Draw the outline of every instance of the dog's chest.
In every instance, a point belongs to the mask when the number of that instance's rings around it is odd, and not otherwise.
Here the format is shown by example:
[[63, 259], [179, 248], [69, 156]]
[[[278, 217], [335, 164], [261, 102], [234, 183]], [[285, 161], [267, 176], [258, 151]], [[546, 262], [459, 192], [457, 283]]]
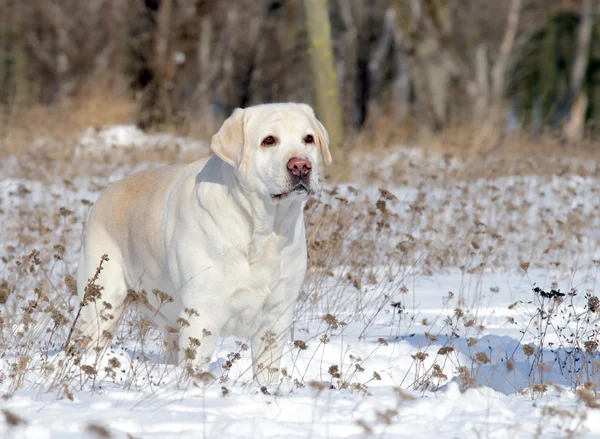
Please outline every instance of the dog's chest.
[[286, 266], [289, 262], [287, 256], [291, 249], [285, 247], [279, 238], [273, 238], [263, 243], [265, 246], [257, 247], [258, 253], [253, 254], [249, 253], [247, 258], [238, 261], [232, 268], [232, 276], [240, 276], [233, 280], [231, 292], [231, 317], [225, 329], [227, 333], [242, 337], [248, 336], [257, 329], [265, 313], [275, 305], [286, 298], [278, 296], [281, 294], [281, 284], [287, 280], [288, 276], [287, 271], [292, 267]]

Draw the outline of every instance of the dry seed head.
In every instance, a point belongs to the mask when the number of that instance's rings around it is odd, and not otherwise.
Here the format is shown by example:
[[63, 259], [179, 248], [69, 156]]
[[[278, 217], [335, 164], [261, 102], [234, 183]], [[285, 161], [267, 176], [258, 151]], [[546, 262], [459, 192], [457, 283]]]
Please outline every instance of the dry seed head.
[[391, 201], [397, 200], [397, 197], [393, 194], [387, 190], [383, 188], [379, 188], [380, 195], [383, 199]]
[[413, 396], [407, 393], [403, 390], [400, 388], [396, 387], [395, 386], [394, 391], [400, 400], [405, 401], [411, 401], [415, 399]]
[[189, 327], [190, 325], [189, 321], [181, 317], [178, 317], [176, 321], [178, 325], [180, 328]]
[[530, 344], [529, 344], [522, 346], [522, 349], [525, 355], [529, 357], [530, 356], [534, 354], [535, 350], [534, 346]]
[[394, 417], [398, 414], [398, 410], [387, 409], [384, 411], [376, 411], [376, 415], [379, 420], [387, 425], [391, 424]]
[[56, 327], [59, 327], [64, 326], [69, 323], [69, 319], [62, 314], [61, 312], [56, 309], [52, 309], [51, 312], [51, 316], [54, 323]]
[[532, 391], [533, 389], [534, 393], [542, 394], [547, 392], [548, 388], [547, 384], [539, 383], [532, 385]]
[[473, 327], [475, 325], [475, 321], [474, 319], [470, 319], [464, 322], [464, 326], [468, 328], [469, 327]]
[[341, 376], [339, 369], [340, 368], [336, 365], [331, 365], [328, 370], [328, 374], [332, 376], [332, 378], [340, 378]]
[[261, 393], [263, 393], [265, 395], [271, 395], [271, 393], [269, 391], [266, 386], [262, 386], [260, 389]]
[[370, 436], [374, 433], [371, 427], [367, 425], [365, 421], [363, 420], [358, 420], [356, 421], [357, 425], [358, 425], [363, 428], [363, 433], [368, 436]]
[[186, 308], [185, 307], [184, 312], [189, 315], [187, 316], [190, 318], [194, 316], [199, 316], [199, 313], [193, 308]]
[[589, 340], [585, 342], [584, 343], [584, 347], [586, 352], [592, 355], [597, 351], [598, 347], [598, 342], [594, 340]]
[[168, 294], [157, 289], [152, 289], [152, 293], [160, 300], [160, 304], [171, 303], [174, 301], [173, 297]]
[[99, 438], [111, 438], [112, 436], [110, 432], [106, 427], [96, 424], [89, 424], [86, 429], [88, 432], [94, 435]]
[[428, 354], [421, 351], [420, 351], [415, 354], [410, 356], [415, 360], [422, 362], [430, 355]]
[[74, 397], [72, 393], [70, 391], [67, 384], [65, 382], [63, 386], [63, 391], [65, 395], [70, 401], [74, 401]]
[[474, 359], [476, 363], [481, 364], [488, 364], [492, 362], [486, 352], [479, 352], [476, 354]]
[[136, 290], [130, 289], [127, 292], [126, 300], [131, 303], [144, 305], [148, 305], [149, 303], [147, 293], [144, 289], [139, 292], [134, 291]]
[[91, 376], [96, 375], [97, 372], [94, 366], [90, 365], [82, 365], [81, 368], [82, 371], [86, 374]]
[[447, 380], [448, 379], [447, 375], [444, 374], [440, 365], [436, 363], [436, 364], [433, 365], [433, 370], [432, 375], [435, 379], [436, 378], [443, 380]]
[[[552, 417], [559, 417], [569, 419], [575, 418], [575, 413], [565, 409], [561, 409], [557, 407], [553, 406], [544, 406], [542, 409], [542, 415]], [[567, 437], [574, 437], [570, 433]]]
[[553, 368], [549, 365], [544, 363], [539, 363], [538, 366], [539, 371], [542, 372], [550, 372], [552, 369]]
[[307, 349], [307, 345], [304, 341], [300, 340], [295, 340], [294, 342], [294, 346], [298, 348], [300, 350], [305, 350]]
[[454, 351], [454, 349], [453, 347], [445, 346], [438, 350], [438, 355], [447, 355], [452, 352]]
[[16, 364], [15, 364], [17, 372], [22, 373], [26, 371], [30, 360], [30, 358], [26, 356], [23, 356], [19, 357]]
[[74, 213], [68, 209], [64, 207], [60, 207], [59, 210], [59, 214], [64, 217], [70, 216]]
[[190, 348], [196, 349], [196, 348], [200, 347], [201, 343], [202, 342], [198, 339], [194, 337], [189, 337], [189, 344]]
[[67, 288], [68, 292], [72, 295], [77, 295], [77, 283], [74, 277], [68, 274], [66, 274], [64, 279], [65, 285]]
[[191, 361], [195, 359], [196, 357], [196, 353], [195, 349], [189, 348], [189, 347], [184, 350], [184, 355], [186, 359]]
[[267, 349], [275, 345], [277, 339], [277, 335], [274, 331], [270, 330], [265, 332], [263, 336], [261, 337], [261, 341], [263, 342], [266, 349]]
[[5, 420], [7, 425], [12, 428], [21, 425], [27, 425], [28, 421], [12, 412], [7, 409], [2, 409], [2, 413], [4, 414]]
[[436, 342], [438, 339], [438, 337], [428, 332], [425, 332], [424, 335], [430, 340], [434, 342]]
[[14, 288], [15, 287], [11, 288], [6, 280], [3, 280], [0, 284], [0, 305], [2, 305], [6, 303], [8, 299], [9, 296], [14, 289]]
[[319, 391], [319, 392], [325, 389], [329, 388], [329, 385], [325, 383], [318, 381], [313, 381], [315, 380], [308, 382], [309, 387], [310, 387]]

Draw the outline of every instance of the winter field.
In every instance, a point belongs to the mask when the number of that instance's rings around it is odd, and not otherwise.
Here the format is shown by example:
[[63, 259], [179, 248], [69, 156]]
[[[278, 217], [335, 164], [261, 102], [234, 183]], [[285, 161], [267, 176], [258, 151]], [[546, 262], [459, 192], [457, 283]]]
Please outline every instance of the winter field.
[[[36, 154], [9, 157], [0, 164], [0, 405], [0, 438], [276, 438], [451, 437], [472, 438], [600, 437], [600, 402], [596, 394], [600, 381], [600, 162], [559, 156], [477, 156], [466, 158], [411, 147], [353, 155], [353, 181], [327, 185], [320, 199], [309, 202], [306, 211], [309, 269], [297, 307], [292, 336], [283, 354], [280, 384], [261, 388], [251, 381], [250, 354], [245, 340], [221, 339], [209, 374], [187, 375], [185, 365], [165, 367], [162, 341], [152, 322], [138, 317], [133, 304], [109, 352], [104, 355], [63, 348], [70, 332], [76, 339], [79, 304], [73, 287], [83, 224], [93, 202], [110, 182], [136, 171], [174, 161], [188, 161], [208, 154], [208, 145], [166, 135], [145, 135], [132, 127], [119, 126], [82, 132], [71, 156], [55, 158]], [[52, 139], [40, 139], [36, 150], [59, 148]]]

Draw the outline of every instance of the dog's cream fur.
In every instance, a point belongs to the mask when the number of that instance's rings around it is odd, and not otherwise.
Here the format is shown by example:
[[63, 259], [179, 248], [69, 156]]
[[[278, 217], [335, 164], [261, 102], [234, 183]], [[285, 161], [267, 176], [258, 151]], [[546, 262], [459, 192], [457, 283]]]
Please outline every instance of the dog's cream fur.
[[[178, 341], [179, 350], [170, 352], [172, 360], [182, 361], [182, 351], [190, 345], [190, 337], [202, 340], [193, 361], [195, 366], [206, 369], [214, 350], [216, 337], [231, 335], [250, 339], [255, 378], [267, 383], [275, 377], [266, 368], [278, 368], [284, 341], [292, 322], [293, 307], [305, 275], [307, 259], [303, 210], [305, 200], [320, 191], [320, 164], [331, 164], [328, 134], [310, 107], [304, 104], [287, 103], [261, 105], [235, 111], [212, 139], [213, 157], [185, 165], [165, 167], [136, 174], [113, 184], [103, 193], [92, 210], [85, 233], [78, 271], [78, 291], [82, 298], [88, 280], [92, 278], [103, 254], [109, 255], [97, 283], [103, 287], [101, 301], [87, 305], [83, 310], [84, 334], [98, 340], [113, 332], [125, 308], [127, 289], [148, 290], [148, 313], [163, 327], [171, 350]], [[293, 157], [307, 158], [313, 166], [307, 190], [292, 187], [287, 163]], [[172, 296], [174, 301], [161, 307], [151, 289], [157, 289]], [[110, 302], [112, 319], [98, 318], [101, 302]], [[260, 145], [266, 136], [273, 136], [279, 141], [274, 147]], [[179, 316], [190, 323], [177, 332]], [[308, 144], [303, 141], [309, 133], [315, 138], [314, 143]], [[185, 308], [196, 310], [199, 315], [190, 317]], [[209, 331], [211, 336], [203, 335], [203, 330]]]

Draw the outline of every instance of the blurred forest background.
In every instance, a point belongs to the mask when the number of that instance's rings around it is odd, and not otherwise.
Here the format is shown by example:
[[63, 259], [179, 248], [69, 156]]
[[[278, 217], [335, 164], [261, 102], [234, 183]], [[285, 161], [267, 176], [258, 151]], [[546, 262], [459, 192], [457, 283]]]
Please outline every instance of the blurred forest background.
[[0, 0], [0, 129], [6, 134], [10, 127], [26, 121], [32, 130], [31, 115], [86, 112], [93, 124], [128, 117], [142, 129], [169, 129], [202, 138], [210, 136], [235, 107], [276, 101], [300, 101], [312, 104], [337, 143], [350, 133], [376, 129], [393, 135], [424, 130], [439, 132], [461, 126], [494, 132], [489, 147], [515, 131], [534, 136], [549, 133], [565, 145], [595, 140], [600, 132], [600, 0]]

